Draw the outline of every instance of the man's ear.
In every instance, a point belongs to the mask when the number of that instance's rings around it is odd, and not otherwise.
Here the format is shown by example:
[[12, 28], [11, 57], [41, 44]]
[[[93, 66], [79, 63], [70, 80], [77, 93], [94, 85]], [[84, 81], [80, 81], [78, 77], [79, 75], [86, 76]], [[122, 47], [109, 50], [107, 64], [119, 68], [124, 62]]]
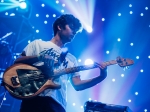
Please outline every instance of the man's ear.
[[61, 29], [60, 25], [59, 27], [58, 25], [57, 27], [60, 32]]

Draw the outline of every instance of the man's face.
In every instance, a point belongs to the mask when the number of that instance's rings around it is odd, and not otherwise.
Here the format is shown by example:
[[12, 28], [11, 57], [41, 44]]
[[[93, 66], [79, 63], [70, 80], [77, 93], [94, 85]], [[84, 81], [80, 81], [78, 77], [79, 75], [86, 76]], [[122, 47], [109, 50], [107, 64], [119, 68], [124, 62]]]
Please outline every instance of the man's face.
[[63, 28], [62, 28], [59, 33], [59, 35], [63, 43], [64, 44], [72, 41], [74, 38], [76, 34], [76, 30], [73, 29], [71, 25], [66, 25], [64, 30]]

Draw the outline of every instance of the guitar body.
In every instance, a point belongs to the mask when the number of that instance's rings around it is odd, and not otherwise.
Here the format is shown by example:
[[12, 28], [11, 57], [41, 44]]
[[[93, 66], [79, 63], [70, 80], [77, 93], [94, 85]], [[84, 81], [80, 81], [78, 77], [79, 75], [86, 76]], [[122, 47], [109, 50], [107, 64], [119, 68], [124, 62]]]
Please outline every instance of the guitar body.
[[36, 96], [46, 89], [50, 88], [53, 89], [59, 89], [60, 87], [61, 86], [54, 83], [53, 84], [53, 79], [47, 78], [44, 77], [44, 74], [42, 74], [41, 70], [40, 70], [35, 67], [25, 64], [15, 64], [6, 70], [3, 76], [3, 80], [4, 86], [8, 91], [11, 95], [18, 99], [24, 99], [31, 98]]
[[[18, 99], [26, 99], [31, 98], [36, 96], [46, 89], [50, 88], [53, 89], [57, 89], [61, 88], [61, 85], [56, 84], [52, 81], [59, 77], [66, 74], [77, 72], [85, 70], [93, 69], [94, 68], [98, 68], [99, 64], [97, 63], [89, 65], [73, 67], [60, 70], [52, 71], [54, 72], [53, 75], [49, 76], [46, 76], [48, 75], [42, 73], [42, 71], [37, 68], [36, 67], [25, 64], [21, 64], [15, 64], [7, 69], [4, 74], [3, 77], [3, 82], [4, 86], [12, 96]], [[118, 57], [117, 56], [117, 60], [113, 60], [102, 63], [107, 66], [115, 64], [117, 64], [121, 67], [126, 67], [131, 65], [134, 64], [134, 61], [130, 59], [126, 59]]]

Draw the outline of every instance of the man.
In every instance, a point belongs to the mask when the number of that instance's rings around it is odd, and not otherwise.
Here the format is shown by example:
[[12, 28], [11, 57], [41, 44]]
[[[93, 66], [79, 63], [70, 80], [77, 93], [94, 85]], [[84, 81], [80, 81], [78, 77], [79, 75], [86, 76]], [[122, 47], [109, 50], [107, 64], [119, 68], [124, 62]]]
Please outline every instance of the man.
[[[42, 70], [44, 74], [49, 74], [49, 75], [53, 74], [53, 71], [66, 68], [75, 67], [77, 66], [77, 61], [75, 57], [69, 53], [64, 53], [62, 49], [65, 45], [66, 44], [72, 41], [74, 37], [82, 27], [82, 26], [79, 20], [72, 15], [70, 14], [64, 14], [57, 18], [53, 24], [54, 37], [49, 41], [46, 41], [36, 40], [27, 45], [23, 51], [20, 58], [19, 58], [14, 62], [17, 63], [23, 63], [33, 65], [35, 66], [40, 64], [43, 63], [43, 64], [40, 69]], [[65, 112], [66, 106], [66, 98], [67, 82], [69, 79], [71, 83], [75, 90], [79, 91], [82, 90], [86, 89], [95, 85], [105, 79], [107, 75], [106, 68], [106, 66], [102, 64], [97, 64], [94, 66], [98, 66], [101, 70], [100, 75], [94, 78], [86, 80], [82, 80], [80, 79], [80, 75], [78, 72], [60, 76], [60, 77], [55, 80], [55, 83], [59, 83], [62, 87], [59, 89], [47, 89], [45, 90], [36, 97], [28, 100], [23, 100], [21, 104], [21, 108], [20, 111], [23, 112]]]

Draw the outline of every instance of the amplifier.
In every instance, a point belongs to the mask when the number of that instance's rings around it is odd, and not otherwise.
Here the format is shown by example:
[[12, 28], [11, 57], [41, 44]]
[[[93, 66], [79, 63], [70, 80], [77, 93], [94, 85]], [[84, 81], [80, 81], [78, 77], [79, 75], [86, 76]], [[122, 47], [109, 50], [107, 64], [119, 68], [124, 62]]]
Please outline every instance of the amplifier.
[[132, 111], [131, 110], [128, 106], [124, 106], [111, 104], [107, 104], [99, 102], [90, 101], [86, 101], [88, 102], [85, 102], [84, 107], [84, 112], [134, 112]]

